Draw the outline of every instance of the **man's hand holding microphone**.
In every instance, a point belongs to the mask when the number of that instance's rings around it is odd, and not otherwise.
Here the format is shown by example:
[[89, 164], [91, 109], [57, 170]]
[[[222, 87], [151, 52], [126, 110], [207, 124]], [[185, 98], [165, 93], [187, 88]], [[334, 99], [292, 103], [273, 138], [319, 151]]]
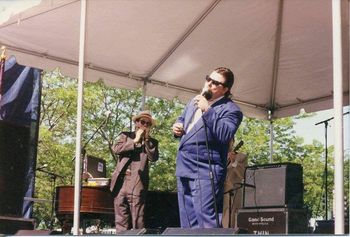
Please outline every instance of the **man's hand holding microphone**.
[[195, 104], [202, 112], [206, 112], [210, 106], [208, 101], [212, 98], [212, 93], [209, 89], [207, 85], [205, 85], [203, 89], [201, 94], [196, 96], [194, 99]]
[[[209, 102], [208, 102], [212, 97], [212, 93], [206, 85], [202, 90], [202, 93], [193, 98], [194, 102], [194, 103], [202, 112], [206, 112], [209, 108]], [[172, 127], [173, 132], [175, 136], [176, 137], [180, 137], [185, 133], [184, 131], [183, 124], [181, 123], [175, 123]]]

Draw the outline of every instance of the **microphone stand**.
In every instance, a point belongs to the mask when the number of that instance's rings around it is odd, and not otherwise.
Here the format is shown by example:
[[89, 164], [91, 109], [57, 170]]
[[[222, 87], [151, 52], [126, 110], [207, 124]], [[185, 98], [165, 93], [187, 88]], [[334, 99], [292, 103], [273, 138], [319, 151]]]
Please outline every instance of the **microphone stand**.
[[[107, 122], [109, 118], [110, 114], [109, 114], [106, 119], [102, 121], [102, 122], [93, 133], [89, 138], [84, 144], [81, 149], [81, 158], [79, 158], [83, 161], [83, 165], [81, 166], [80, 175], [83, 179], [84, 168], [84, 165], [88, 165], [84, 163], [84, 159], [86, 154], [86, 149], [85, 149], [89, 143], [94, 137], [97, 133]], [[82, 197], [82, 187], [83, 189], [82, 181], [80, 181], [80, 195], [79, 206], [79, 210], [81, 209]], [[74, 161], [76, 157], [75, 157], [71, 160]], [[83, 231], [85, 231], [84, 229]], [[80, 213], [79, 214], [80, 216]]]
[[[232, 228], [231, 221], [232, 223], [232, 218], [231, 220], [232, 214], [232, 208], [234, 200], [236, 197], [237, 190], [241, 189], [244, 186], [240, 183], [236, 183], [234, 184], [239, 184], [239, 187], [233, 188], [223, 193], [225, 194], [229, 193], [229, 218], [228, 225], [229, 223], [228, 227], [231, 228]], [[233, 199], [232, 201], [232, 197], [234, 197]]]
[[45, 170], [43, 168], [39, 168], [36, 170], [45, 173], [50, 176], [51, 182], [51, 190], [52, 188], [51, 197], [51, 207], [50, 224], [50, 230], [53, 230], [54, 218], [54, 213], [55, 197], [56, 194], [55, 189], [56, 181], [57, 177], [63, 179], [64, 177], [55, 173]]
[[[330, 118], [322, 121], [321, 121], [315, 124], [315, 126], [316, 126], [323, 123], [325, 127], [325, 166], [324, 170], [325, 178], [325, 220], [328, 220], [328, 166], [328, 148], [327, 137], [328, 135], [327, 130], [328, 126], [328, 122], [335, 118], [333, 117]], [[345, 112], [347, 113], [343, 113], [343, 115], [349, 114], [349, 112]]]
[[87, 141], [85, 143], [82, 148], [82, 152], [83, 150], [85, 153], [85, 149], [86, 147], [89, 143], [94, 137], [99, 130], [106, 124], [109, 118], [109, 114], [106, 119], [102, 121], [102, 122], [97, 128]]
[[[86, 149], [85, 149], [89, 143], [94, 137], [101, 128], [105, 125], [106, 125], [107, 122], [109, 118], [110, 114], [109, 114], [106, 119], [105, 118], [102, 122], [97, 128], [94, 132], [84, 144], [81, 151], [82, 157], [84, 160], [86, 153]], [[83, 164], [81, 172], [81, 176], [84, 172], [83, 171], [84, 165], [85, 164]]]
[[[81, 147], [82, 151], [82, 155], [84, 155], [83, 158], [85, 155], [86, 151], [85, 149], [86, 147], [89, 143], [94, 137], [99, 130], [106, 124], [108, 120], [110, 115], [108, 115], [106, 119], [102, 121], [102, 122], [97, 128], [94, 132], [84, 144], [82, 148]], [[73, 157], [72, 161], [74, 161], [76, 157]]]

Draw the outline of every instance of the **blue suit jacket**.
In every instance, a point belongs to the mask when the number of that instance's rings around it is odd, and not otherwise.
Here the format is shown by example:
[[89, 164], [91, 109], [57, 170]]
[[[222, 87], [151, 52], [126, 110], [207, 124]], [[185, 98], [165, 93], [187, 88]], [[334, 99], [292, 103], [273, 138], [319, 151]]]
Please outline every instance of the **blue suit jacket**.
[[[209, 174], [209, 155], [210, 156], [214, 175], [218, 181], [225, 178], [227, 156], [229, 143], [233, 138], [242, 120], [243, 115], [238, 106], [230, 99], [225, 97], [214, 103], [207, 111], [206, 111], [189, 132], [184, 134], [181, 138], [177, 155], [176, 166], [176, 176], [181, 177], [205, 179], [210, 179]], [[184, 112], [176, 121], [180, 123], [183, 123], [185, 132], [197, 108], [192, 99], [186, 106]], [[209, 154], [206, 145], [206, 136], [204, 123], [206, 124], [209, 150]]]

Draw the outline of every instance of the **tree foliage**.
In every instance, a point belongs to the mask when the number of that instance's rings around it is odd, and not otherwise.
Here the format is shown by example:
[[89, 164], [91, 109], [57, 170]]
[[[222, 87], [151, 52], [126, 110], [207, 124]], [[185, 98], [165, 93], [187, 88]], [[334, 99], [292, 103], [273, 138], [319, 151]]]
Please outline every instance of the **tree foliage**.
[[[76, 115], [77, 85], [76, 81], [63, 76], [57, 71], [44, 73], [41, 104], [41, 114], [38, 149], [37, 166], [48, 164], [48, 169], [63, 177], [56, 180], [56, 186], [73, 184], [76, 134]], [[115, 167], [116, 157], [112, 150], [113, 143], [120, 132], [133, 130], [132, 116], [141, 110], [142, 90], [133, 91], [108, 87], [101, 81], [94, 83], [84, 83], [84, 95], [82, 144], [88, 154], [105, 159], [107, 166], [107, 176], [110, 176]], [[305, 144], [302, 138], [295, 135], [293, 118], [273, 120], [274, 133], [273, 158], [273, 163], [288, 162], [298, 163], [303, 166], [304, 192], [305, 206], [309, 208], [313, 216], [324, 216], [324, 211], [321, 201], [324, 190], [324, 146], [316, 140], [311, 144]], [[173, 137], [171, 129], [173, 123], [185, 107], [176, 98], [170, 101], [148, 96], [146, 105], [146, 109], [150, 110], [156, 120], [156, 128], [152, 130], [153, 137], [159, 140], [160, 158], [156, 163], [152, 163], [150, 169], [150, 190], [176, 191], [175, 163], [178, 144], [178, 140]], [[270, 122], [245, 117], [236, 135], [236, 141], [244, 140], [244, 145], [240, 151], [249, 155], [249, 165], [254, 165], [270, 163], [269, 133]], [[43, 172], [37, 172], [36, 183], [36, 197], [51, 200], [53, 180]], [[42, 226], [49, 226], [51, 210], [49, 202], [47, 205], [36, 205], [34, 211], [34, 217], [40, 221]], [[329, 152], [328, 175], [328, 193], [331, 198], [333, 187], [333, 150], [330, 146]], [[349, 177], [348, 172], [345, 178], [345, 185], [349, 186]], [[349, 158], [347, 158], [345, 168], [349, 171]], [[294, 119], [298, 119], [310, 115], [305, 115]]]
[[[58, 71], [44, 73], [41, 106], [41, 114], [38, 149], [37, 166], [48, 165], [48, 169], [61, 176], [56, 182], [56, 186], [73, 184], [76, 134], [76, 114], [77, 86], [76, 81], [61, 75]], [[107, 176], [110, 176], [116, 165], [116, 156], [112, 151], [113, 143], [120, 132], [133, 130], [132, 116], [141, 111], [142, 90], [133, 91], [108, 87], [100, 80], [96, 83], [84, 83], [84, 95], [82, 145], [87, 154], [105, 159], [107, 167]], [[145, 109], [151, 110], [157, 125], [152, 132], [153, 136], [159, 140], [160, 159], [155, 164], [151, 163], [150, 174], [151, 179], [150, 190], [174, 191], [176, 186], [176, 178], [174, 177], [175, 157], [178, 141], [171, 135], [171, 125], [184, 107], [176, 99], [168, 101], [150, 97], [147, 102]], [[36, 183], [36, 198], [51, 199], [52, 189], [52, 179], [44, 173], [37, 172]], [[47, 227], [50, 221], [51, 205], [35, 205], [34, 215], [41, 223], [42, 227]]]

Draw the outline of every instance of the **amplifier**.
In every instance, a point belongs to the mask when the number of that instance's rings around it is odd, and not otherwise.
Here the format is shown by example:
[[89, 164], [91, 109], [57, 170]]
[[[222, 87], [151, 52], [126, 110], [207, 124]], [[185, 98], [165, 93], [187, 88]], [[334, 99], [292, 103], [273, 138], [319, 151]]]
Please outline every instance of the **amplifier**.
[[274, 164], [270, 164], [251, 166], [247, 167], [245, 171], [245, 184], [243, 191], [243, 208], [271, 208], [276, 207], [303, 208], [303, 172], [301, 164], [289, 163], [276, 163]]
[[308, 233], [308, 222], [307, 213], [306, 209], [275, 208], [262, 208], [258, 209], [239, 209], [237, 214], [236, 223], [236, 228], [248, 230], [248, 234], [260, 235], [281, 234], [289, 234], [293, 233], [303, 234]]
[[106, 162], [104, 159], [96, 157], [90, 155], [86, 155], [84, 159], [83, 168], [83, 177], [84, 179], [93, 178], [106, 178]]

